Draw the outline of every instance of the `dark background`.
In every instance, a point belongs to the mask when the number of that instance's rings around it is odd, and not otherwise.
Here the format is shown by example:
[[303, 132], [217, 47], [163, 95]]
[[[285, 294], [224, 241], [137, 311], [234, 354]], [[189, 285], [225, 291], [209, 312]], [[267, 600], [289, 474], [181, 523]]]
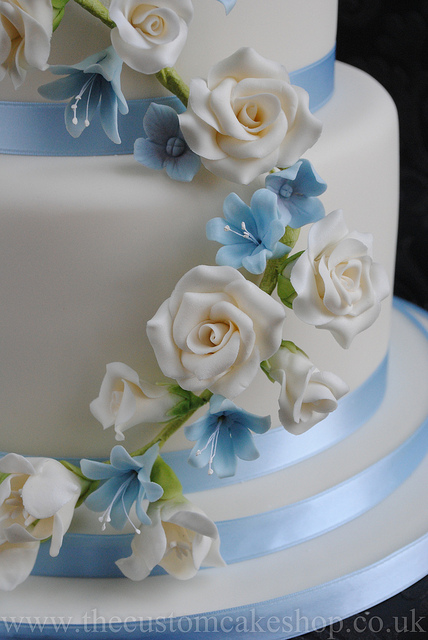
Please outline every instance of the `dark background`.
[[[367, 72], [381, 83], [393, 97], [399, 112], [401, 177], [400, 218], [397, 248], [397, 264], [394, 290], [395, 294], [428, 310], [428, 12], [428, 0], [339, 0], [339, 14], [337, 48], [337, 58]], [[420, 627], [428, 634], [428, 577], [382, 604], [345, 621], [341, 629], [337, 626], [301, 636], [302, 640], [385, 640], [403, 640], [423, 637]]]
[[401, 194], [395, 294], [428, 309], [428, 254], [427, 250], [428, 234], [428, 0], [339, 0], [339, 14], [337, 48], [337, 58], [366, 71], [380, 82], [388, 91], [396, 103], [399, 115], [400, 127]]

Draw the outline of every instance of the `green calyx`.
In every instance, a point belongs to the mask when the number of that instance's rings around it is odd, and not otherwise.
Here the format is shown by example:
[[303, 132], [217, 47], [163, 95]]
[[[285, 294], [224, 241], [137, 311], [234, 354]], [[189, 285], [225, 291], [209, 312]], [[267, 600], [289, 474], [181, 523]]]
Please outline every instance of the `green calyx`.
[[177, 497], [182, 495], [182, 486], [177, 476], [168, 464], [159, 456], [158, 456], [153, 465], [150, 477], [151, 481], [157, 483], [163, 488], [164, 492], [161, 498], [157, 502], [161, 502], [177, 498]]
[[[259, 286], [262, 290], [271, 295], [277, 285], [279, 276], [283, 271], [287, 265], [298, 257], [301, 253], [291, 256], [287, 253], [284, 257], [269, 260]], [[287, 226], [284, 234], [280, 241], [282, 243], [288, 246], [292, 249], [295, 245], [298, 239], [300, 233], [300, 229], [293, 229]]]
[[[142, 455], [152, 447], [158, 443], [160, 449], [170, 437], [183, 426], [186, 421], [202, 406], [208, 403], [213, 394], [210, 391], [206, 390], [199, 396], [194, 396], [195, 400], [192, 400], [192, 405], [190, 409], [184, 412], [180, 411], [180, 415], [166, 423], [163, 428], [154, 439], [138, 450], [137, 450], [130, 454], [133, 457]], [[181, 389], [183, 393], [187, 392]], [[175, 408], [171, 410], [173, 412]]]

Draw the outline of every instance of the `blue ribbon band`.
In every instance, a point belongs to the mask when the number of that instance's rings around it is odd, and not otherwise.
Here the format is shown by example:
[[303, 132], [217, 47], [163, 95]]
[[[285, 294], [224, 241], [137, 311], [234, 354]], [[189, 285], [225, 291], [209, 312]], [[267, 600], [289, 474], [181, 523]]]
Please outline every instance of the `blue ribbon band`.
[[[417, 467], [428, 451], [428, 417], [412, 436], [394, 451], [353, 477], [313, 497], [270, 511], [236, 519], [217, 522], [221, 543], [221, 553], [227, 565], [255, 558], [286, 549], [316, 537], [348, 522], [377, 505], [399, 487]], [[123, 577], [115, 563], [116, 559], [130, 556], [133, 534], [103, 535], [66, 533], [60, 553], [56, 558], [49, 557], [49, 545], [41, 545], [32, 575], [66, 577]], [[161, 575], [164, 571], [156, 566], [151, 575]]]
[[[119, 146], [112, 142], [105, 134], [96, 116], [78, 139], [70, 136], [65, 128], [64, 117], [65, 103], [31, 103], [0, 101], [0, 153], [6, 154], [44, 156], [92, 156], [133, 154], [135, 140], [144, 135], [142, 123], [144, 115], [149, 105], [153, 102], [170, 105], [180, 113], [184, 110], [182, 103], [175, 96], [135, 100], [128, 101], [129, 113], [123, 116], [119, 115], [119, 129], [122, 142]], [[328, 101], [334, 91], [334, 72], [335, 48], [317, 62], [289, 74], [292, 83], [302, 87], [310, 94], [310, 111], [315, 111]]]

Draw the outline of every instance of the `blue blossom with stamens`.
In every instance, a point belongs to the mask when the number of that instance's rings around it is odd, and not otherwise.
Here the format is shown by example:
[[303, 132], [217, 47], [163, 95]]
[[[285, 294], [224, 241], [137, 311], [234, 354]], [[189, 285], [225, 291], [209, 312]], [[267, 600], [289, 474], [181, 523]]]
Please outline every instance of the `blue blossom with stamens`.
[[90, 56], [78, 64], [72, 65], [58, 65], [50, 66], [49, 70], [56, 75], [66, 76], [38, 88], [38, 92], [45, 98], [56, 101], [69, 100], [65, 110], [65, 122], [67, 130], [74, 138], [79, 137], [83, 131], [90, 123], [98, 107], [102, 126], [107, 136], [118, 145], [121, 141], [118, 130], [118, 111], [122, 114], [128, 113], [128, 106], [120, 87], [120, 76], [122, 68], [122, 61], [113, 48], [109, 48]]
[[150, 168], [158, 170], [165, 169], [170, 178], [180, 181], [190, 182], [198, 171], [201, 165], [200, 157], [190, 150], [182, 134], [177, 113], [172, 107], [152, 102], [148, 108], [143, 120], [143, 126], [146, 137], [136, 139], [134, 146], [134, 156], [137, 161]]
[[107, 522], [117, 529], [122, 529], [127, 522], [131, 522], [129, 515], [130, 508], [135, 504], [137, 517], [142, 524], [150, 524], [151, 520], [146, 513], [143, 501], [156, 502], [163, 494], [163, 488], [150, 480], [151, 471], [158, 454], [159, 449], [158, 445], [151, 447], [147, 452], [140, 456], [131, 457], [122, 446], [118, 445], [112, 449], [110, 457], [110, 464], [85, 459], [81, 460], [81, 470], [87, 478], [101, 481], [100, 486], [86, 498], [85, 503], [88, 508], [94, 511], [103, 513], [99, 518], [105, 530]]
[[324, 217], [325, 213], [324, 206], [316, 196], [322, 195], [327, 187], [325, 181], [319, 176], [310, 162], [305, 159], [301, 159], [291, 167], [268, 175], [265, 181], [265, 187], [277, 195], [277, 204], [279, 212], [285, 224], [295, 229], [317, 221]]
[[188, 439], [196, 442], [191, 452], [188, 460], [191, 465], [200, 468], [208, 465], [208, 471], [210, 475], [214, 472], [221, 478], [233, 476], [236, 472], [237, 458], [249, 461], [257, 459], [259, 454], [250, 431], [260, 434], [265, 433], [270, 427], [271, 421], [269, 416], [262, 417], [251, 414], [237, 407], [234, 403], [220, 395], [215, 395], [211, 398], [208, 413], [191, 425], [185, 428], [185, 434]]
[[290, 251], [290, 247], [280, 242], [285, 230], [285, 224], [278, 211], [276, 194], [266, 189], [259, 189], [253, 194], [250, 206], [243, 202], [236, 193], [232, 193], [226, 197], [223, 207], [224, 218], [213, 218], [207, 224], [206, 231], [208, 239], [216, 241], [224, 245], [217, 253], [216, 258], [217, 264], [230, 266], [237, 268], [244, 267], [252, 274], [260, 274], [265, 270], [268, 259], [281, 257]]

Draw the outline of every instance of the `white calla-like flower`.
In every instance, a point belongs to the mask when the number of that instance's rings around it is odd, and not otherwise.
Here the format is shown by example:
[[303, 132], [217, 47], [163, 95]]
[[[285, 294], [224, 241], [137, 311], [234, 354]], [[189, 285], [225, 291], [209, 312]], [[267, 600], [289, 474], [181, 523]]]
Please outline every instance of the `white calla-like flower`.
[[50, 49], [53, 17], [51, 0], [0, 0], [0, 81], [9, 73], [15, 89], [19, 87], [24, 81], [28, 70], [33, 69], [46, 70]]
[[264, 58], [251, 48], [241, 48], [232, 55], [216, 64], [210, 71], [206, 81], [200, 78], [193, 79], [190, 83], [190, 93], [187, 111], [179, 115], [181, 129], [189, 147], [200, 156], [205, 167], [214, 174], [236, 183], [247, 184], [263, 173], [270, 171], [274, 166], [288, 167], [294, 164], [308, 148], [312, 146], [320, 136], [322, 125], [309, 111], [309, 96], [304, 89], [291, 85], [287, 71], [281, 64]]
[[164, 422], [169, 419], [168, 412], [176, 403], [177, 399], [164, 387], [148, 383], [140, 380], [138, 374], [130, 367], [118, 361], [107, 365], [106, 374], [102, 382], [98, 398], [91, 402], [90, 407], [91, 412], [102, 425], [104, 429], [114, 426], [117, 440], [124, 440], [123, 432], [131, 427], [139, 424]]
[[112, 43], [117, 53], [129, 67], [144, 74], [154, 74], [166, 67], [174, 65], [183, 48], [187, 38], [188, 27], [193, 17], [193, 5], [191, 0], [153, 0], [149, 2], [143, 2], [139, 0], [111, 0], [109, 11], [109, 15], [116, 25], [112, 30], [111, 37]]
[[116, 563], [124, 575], [134, 581], [142, 580], [147, 577], [155, 566], [159, 565], [168, 573], [178, 579], [185, 580], [192, 578], [202, 566], [225, 566], [219, 551], [220, 540], [216, 525], [198, 508], [182, 497], [155, 504], [150, 504], [147, 512], [152, 521], [151, 525], [142, 525], [139, 533], [134, 536], [132, 544], [132, 555], [127, 558], [120, 559]]
[[206, 389], [231, 400], [247, 388], [258, 372], [260, 363], [275, 353], [281, 344], [285, 311], [283, 306], [232, 267], [224, 266], [207, 266], [201, 265], [192, 269], [183, 276], [177, 284], [170, 298], [165, 301], [147, 325], [147, 334], [164, 375], [176, 380], [182, 388], [197, 393]]
[[318, 328], [328, 329], [343, 348], [348, 348], [356, 335], [371, 326], [380, 313], [380, 303], [390, 292], [389, 282], [383, 266], [374, 262], [372, 250], [373, 238], [370, 234], [348, 231], [341, 210], [337, 210], [314, 224], [309, 231], [307, 249], [296, 261], [292, 270], [290, 279], [297, 295], [293, 302], [293, 310], [299, 319]]
[[70, 526], [76, 503], [80, 496], [81, 486], [79, 479], [59, 462], [49, 458], [26, 458], [13, 452], [4, 456], [0, 461], [0, 473], [7, 475], [0, 484], [0, 589], [11, 590], [28, 577], [35, 563], [40, 541], [50, 538], [50, 556], [55, 557], [59, 553], [64, 535]]
[[349, 391], [349, 387], [343, 380], [333, 373], [320, 371], [299, 348], [292, 351], [287, 348], [281, 348], [269, 361], [269, 376], [282, 385], [279, 400], [279, 419], [284, 428], [291, 433], [297, 435], [303, 433], [322, 420], [338, 407], [338, 400]]

